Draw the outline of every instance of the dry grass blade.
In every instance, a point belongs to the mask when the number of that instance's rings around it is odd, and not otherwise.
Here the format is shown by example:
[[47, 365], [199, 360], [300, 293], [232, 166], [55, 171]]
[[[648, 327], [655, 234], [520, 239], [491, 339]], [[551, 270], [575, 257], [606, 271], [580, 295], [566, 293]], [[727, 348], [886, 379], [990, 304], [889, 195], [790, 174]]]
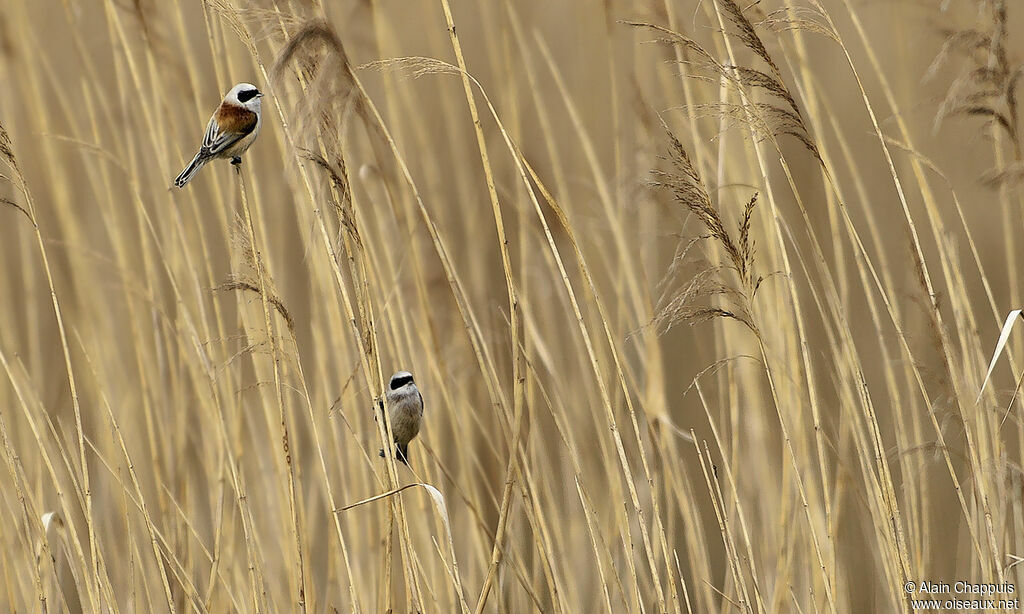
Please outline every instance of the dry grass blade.
[[982, 382], [977, 398], [975, 402], [979, 402], [990, 379], [995, 366], [1005, 347], [1008, 341], [1014, 325], [1017, 319], [1021, 315], [1024, 310], [1020, 309], [1016, 309], [1009, 312], [1001, 329], [999, 337], [993, 351], [986, 374]]
[[451, 559], [453, 576], [459, 588], [461, 605], [465, 613], [469, 609], [461, 588], [461, 579], [459, 575], [457, 562], [455, 557], [456, 551], [451, 526], [450, 518], [444, 495], [433, 485], [420, 482], [414, 482], [364, 499], [347, 505], [334, 512], [338, 513], [347, 511], [357, 507], [394, 496], [410, 488], [421, 487], [428, 493], [438, 516], [442, 521]]

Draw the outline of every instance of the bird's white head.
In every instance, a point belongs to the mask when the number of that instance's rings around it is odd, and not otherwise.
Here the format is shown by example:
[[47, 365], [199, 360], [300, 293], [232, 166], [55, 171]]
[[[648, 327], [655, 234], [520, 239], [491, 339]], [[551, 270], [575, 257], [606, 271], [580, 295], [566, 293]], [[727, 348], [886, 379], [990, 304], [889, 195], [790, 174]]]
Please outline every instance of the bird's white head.
[[239, 83], [232, 88], [225, 97], [225, 101], [233, 103], [253, 112], [260, 113], [261, 107], [261, 99], [263, 95], [254, 85], [247, 83]]
[[388, 394], [394, 394], [400, 392], [398, 391], [405, 392], [408, 390], [415, 389], [415, 384], [412, 373], [406, 371], [400, 371], [391, 376], [388, 388]]

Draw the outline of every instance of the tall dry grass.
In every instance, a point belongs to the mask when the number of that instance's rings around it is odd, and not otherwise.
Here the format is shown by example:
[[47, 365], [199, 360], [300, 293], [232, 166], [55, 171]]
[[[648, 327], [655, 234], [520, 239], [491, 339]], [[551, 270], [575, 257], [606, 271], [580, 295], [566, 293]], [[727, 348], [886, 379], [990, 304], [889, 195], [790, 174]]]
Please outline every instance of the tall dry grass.
[[[0, 611], [677, 612], [910, 612], [906, 582], [1024, 583], [1024, 423], [1019, 390], [1024, 338], [1010, 327], [987, 372], [1005, 315], [1020, 306], [1022, 135], [1018, 105], [1024, 12], [1007, 0], [860, 2], [853, 0], [523, 2], [27, 1], [12, 0], [0, 12], [0, 346], [0, 552]], [[221, 95], [240, 80], [265, 90], [263, 132], [238, 170], [212, 163], [182, 192], [168, 189]], [[372, 411], [390, 373], [412, 370], [427, 402], [424, 431], [411, 445], [411, 467], [376, 457], [391, 428]]]

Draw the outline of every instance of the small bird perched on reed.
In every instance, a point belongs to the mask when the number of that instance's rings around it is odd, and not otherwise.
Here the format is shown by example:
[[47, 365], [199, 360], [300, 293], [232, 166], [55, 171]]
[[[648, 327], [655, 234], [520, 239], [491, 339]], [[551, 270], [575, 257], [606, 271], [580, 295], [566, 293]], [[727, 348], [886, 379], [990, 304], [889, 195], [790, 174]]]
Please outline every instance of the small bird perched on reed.
[[[413, 375], [406, 371], [400, 371], [392, 375], [385, 395], [387, 414], [390, 422], [396, 453], [396, 458], [408, 466], [408, 446], [410, 441], [416, 437], [420, 430], [424, 411], [424, 405], [422, 396], [413, 379]], [[385, 409], [384, 402], [379, 402], [379, 409], [383, 417]], [[379, 453], [380, 457], [385, 457], [385, 452], [382, 448]]]
[[261, 99], [263, 95], [255, 86], [247, 83], [239, 83], [229, 91], [209, 121], [200, 150], [185, 169], [174, 179], [174, 187], [183, 188], [206, 163], [217, 158], [230, 158], [233, 165], [241, 164], [241, 156], [252, 144], [258, 136], [261, 124]]

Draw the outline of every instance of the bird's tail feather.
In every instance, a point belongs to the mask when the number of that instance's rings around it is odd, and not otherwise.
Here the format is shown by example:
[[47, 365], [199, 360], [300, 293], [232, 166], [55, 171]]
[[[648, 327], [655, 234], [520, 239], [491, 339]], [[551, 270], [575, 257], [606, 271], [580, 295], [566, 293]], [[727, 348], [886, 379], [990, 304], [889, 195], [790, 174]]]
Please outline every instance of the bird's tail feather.
[[[408, 444], [404, 444], [395, 443], [396, 453], [396, 459], [398, 460], [407, 466], [409, 466], [408, 457]], [[385, 451], [382, 449], [379, 450], [379, 455], [381, 458], [385, 458]]]
[[208, 162], [209, 158], [204, 158], [198, 153], [179, 175], [174, 179], [174, 185], [179, 188], [183, 188], [204, 165]]

